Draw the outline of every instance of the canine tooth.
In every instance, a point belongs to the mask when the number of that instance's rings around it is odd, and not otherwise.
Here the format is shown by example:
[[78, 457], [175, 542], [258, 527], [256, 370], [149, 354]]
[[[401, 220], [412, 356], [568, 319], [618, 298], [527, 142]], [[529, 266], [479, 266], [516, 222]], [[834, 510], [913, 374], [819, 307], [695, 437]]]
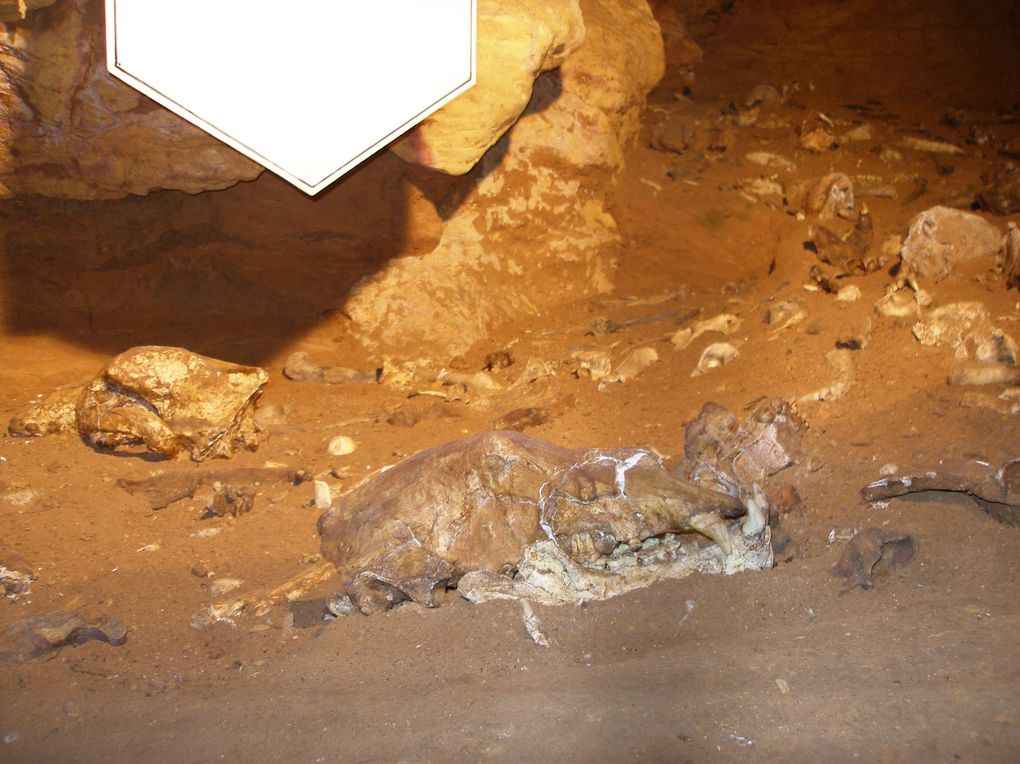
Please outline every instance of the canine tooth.
[[729, 556], [732, 552], [732, 545], [727, 525], [716, 515], [709, 513], [703, 513], [692, 517], [690, 521], [691, 527], [716, 542], [725, 555]]

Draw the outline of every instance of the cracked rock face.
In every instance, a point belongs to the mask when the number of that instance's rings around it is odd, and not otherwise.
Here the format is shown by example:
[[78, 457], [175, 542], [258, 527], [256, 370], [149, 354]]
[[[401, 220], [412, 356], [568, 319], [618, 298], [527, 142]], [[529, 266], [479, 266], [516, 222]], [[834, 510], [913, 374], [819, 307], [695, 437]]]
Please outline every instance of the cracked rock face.
[[[748, 545], [732, 538], [727, 522], [745, 513], [741, 501], [672, 477], [655, 454], [639, 449], [569, 450], [514, 432], [495, 432], [476, 435], [422, 452], [374, 476], [337, 501], [318, 521], [323, 555], [336, 565], [347, 593], [363, 613], [377, 612], [407, 599], [433, 607], [435, 591], [456, 584], [466, 573], [473, 573], [472, 591], [479, 591], [479, 576], [489, 582], [488, 591], [512, 591], [515, 585], [540, 588], [553, 601], [585, 599], [570, 584], [571, 575], [591, 591], [591, 577], [602, 580], [603, 597], [626, 590], [619, 564], [609, 564], [667, 534], [697, 533], [718, 543], [711, 555], [726, 557]], [[538, 585], [550, 574], [550, 562], [569, 572], [554, 584]], [[525, 582], [511, 575], [523, 566], [535, 573]]]
[[175, 189], [190, 192], [226, 188], [242, 180], [254, 179], [262, 170], [257, 164], [106, 73], [103, 37], [103, 4], [97, 0], [64, 0], [50, 4], [34, 1], [21, 6], [24, 13], [8, 14], [0, 25], [0, 198], [33, 194], [58, 198], [109, 199], [161, 189]]
[[254, 417], [255, 405], [269, 376], [262, 369], [237, 365], [195, 354], [181, 348], [141, 346], [116, 356], [98, 376], [84, 387], [77, 405], [77, 427], [85, 442], [106, 447], [139, 446], [167, 458], [186, 451], [196, 462], [206, 458], [231, 456], [240, 447], [255, 449], [258, 443], [258, 429]]

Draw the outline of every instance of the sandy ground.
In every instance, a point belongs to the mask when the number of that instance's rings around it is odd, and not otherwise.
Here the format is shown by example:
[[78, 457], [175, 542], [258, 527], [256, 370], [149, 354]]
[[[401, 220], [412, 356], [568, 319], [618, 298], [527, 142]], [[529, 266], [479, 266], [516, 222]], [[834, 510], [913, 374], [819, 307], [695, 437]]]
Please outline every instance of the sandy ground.
[[[737, 3], [704, 43], [705, 61], [686, 95], [659, 89], [650, 100], [645, 137], [668, 119], [692, 114], [731, 125], [721, 149], [677, 153], [637, 146], [615, 192], [614, 208], [625, 242], [614, 293], [601, 300], [566, 304], [542, 319], [503, 327], [461, 362], [476, 371], [490, 352], [510, 347], [516, 363], [497, 372], [505, 390], [448, 401], [377, 385], [298, 384], [282, 377], [282, 364], [297, 349], [324, 363], [371, 368], [343, 328], [342, 295], [393, 246], [392, 210], [365, 201], [373, 189], [398, 189], [396, 159], [381, 156], [314, 205], [272, 178], [198, 198], [170, 193], [106, 204], [23, 202], [0, 206], [5, 236], [0, 402], [3, 421], [58, 384], [85, 381], [111, 354], [143, 341], [172, 344], [265, 367], [271, 375], [262, 406], [271, 413], [262, 446], [231, 461], [246, 466], [280, 463], [326, 477], [337, 491], [417, 450], [492, 427], [494, 419], [519, 406], [554, 405], [558, 414], [528, 433], [569, 447], [632, 445], [653, 448], [673, 462], [683, 454], [683, 427], [710, 400], [740, 412], [763, 396], [799, 397], [833, 381], [824, 357], [845, 331], [871, 324], [868, 346], [853, 352], [854, 384], [838, 401], [801, 404], [810, 467], [796, 483], [803, 504], [779, 519], [775, 569], [726, 577], [696, 576], [583, 607], [535, 607], [552, 644], [542, 648], [527, 638], [518, 603], [469, 605], [454, 594], [437, 610], [405, 605], [382, 615], [321, 622], [322, 601], [337, 585], [329, 580], [298, 603], [196, 630], [191, 617], [212, 601], [211, 581], [237, 577], [240, 597], [258, 594], [317, 564], [318, 538], [310, 484], [262, 486], [250, 514], [205, 521], [200, 497], [155, 511], [114, 484], [168, 467], [165, 463], [91, 450], [70, 434], [39, 439], [0, 438], [0, 563], [36, 575], [30, 592], [0, 604], [0, 630], [25, 617], [57, 610], [122, 619], [130, 628], [126, 645], [88, 643], [31, 663], [0, 665], [0, 761], [682, 761], [727, 760], [1010, 761], [1020, 756], [1020, 612], [1016, 600], [1020, 536], [961, 493], [931, 493], [869, 506], [859, 493], [889, 463], [902, 472], [925, 472], [947, 459], [998, 464], [1016, 457], [1020, 423], [997, 387], [948, 386], [953, 350], [919, 345], [907, 320], [876, 316], [873, 307], [890, 282], [889, 267], [850, 280], [863, 294], [855, 303], [804, 288], [816, 255], [803, 247], [814, 219], [798, 220], [777, 196], [751, 193], [747, 181], [773, 177], [781, 184], [838, 170], [893, 191], [859, 196], [873, 215], [877, 248], [921, 211], [940, 203], [967, 205], [1017, 129], [1016, 18], [1007, 3], [959, 11], [946, 2], [913, 13], [902, 3]], [[911, 534], [920, 548], [916, 560], [852, 591], [828, 573], [854, 530], [871, 527]], [[560, 362], [581, 345], [623, 357], [631, 347], [653, 346], [661, 361], [630, 382], [603, 386], [566, 373], [511, 387], [529, 360]], [[1020, 338], [1018, 295], [987, 262], [926, 287], [937, 304], [978, 299], [1006, 332]], [[691, 309], [708, 318], [725, 310], [743, 319], [734, 336], [706, 335], [678, 352], [668, 339], [683, 324], [660, 314]], [[795, 127], [820, 110], [840, 135], [866, 122], [873, 137], [813, 155], [799, 147]], [[786, 100], [737, 123], [746, 93], [762, 82], [787, 91]], [[703, 347], [724, 338], [739, 348], [739, 359], [692, 379]], [[767, 308], [784, 299], [802, 303], [807, 318], [783, 330], [762, 322]], [[899, 144], [908, 135], [953, 142], [960, 155], [921, 153]], [[783, 155], [796, 169], [763, 169], [745, 158], [757, 150]], [[651, 318], [611, 334], [591, 336], [594, 320]], [[337, 433], [356, 439], [355, 453], [330, 457], [325, 445]], [[1017, 216], [984, 216], [1003, 232]], [[969, 144], [974, 124], [989, 142]]]

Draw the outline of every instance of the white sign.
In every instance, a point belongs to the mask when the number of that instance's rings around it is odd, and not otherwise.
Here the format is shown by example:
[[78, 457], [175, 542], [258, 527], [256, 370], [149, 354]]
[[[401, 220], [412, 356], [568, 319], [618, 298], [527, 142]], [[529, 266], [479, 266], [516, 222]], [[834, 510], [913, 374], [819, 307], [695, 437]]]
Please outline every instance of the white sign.
[[106, 0], [107, 68], [115, 76], [313, 196], [475, 83], [476, 0], [143, 0]]

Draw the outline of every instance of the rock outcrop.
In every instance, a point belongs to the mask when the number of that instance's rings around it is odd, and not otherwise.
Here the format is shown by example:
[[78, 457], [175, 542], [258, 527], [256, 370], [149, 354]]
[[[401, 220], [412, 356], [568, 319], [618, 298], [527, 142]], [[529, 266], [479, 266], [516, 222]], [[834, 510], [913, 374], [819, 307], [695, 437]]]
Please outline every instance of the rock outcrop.
[[[640, 114], [648, 92], [661, 78], [664, 66], [662, 36], [645, 0], [581, 0], [586, 41], [556, 70], [540, 75], [535, 83], [530, 103], [508, 134], [491, 148], [464, 181], [464, 199], [446, 219], [439, 245], [423, 257], [398, 259], [356, 289], [346, 307], [361, 340], [371, 347], [383, 346], [396, 356], [420, 352], [423, 344], [437, 345], [449, 353], [461, 353], [486, 335], [490, 327], [518, 313], [537, 314], [558, 300], [609, 291], [619, 237], [605, 205], [607, 183], [622, 164], [625, 147], [637, 137]], [[397, 153], [431, 166], [449, 169], [462, 166], [465, 157], [456, 150], [464, 120], [452, 103], [411, 136]], [[527, 290], [511, 288], [514, 281], [528, 284]], [[417, 153], [409, 156], [406, 145], [417, 145]]]
[[390, 148], [407, 161], [455, 175], [467, 173], [519, 118], [531, 100], [536, 78], [542, 73], [560, 67], [584, 41], [585, 29], [578, 0], [548, 4], [539, 0], [515, 0], [511, 2], [479, 2], [477, 21], [477, 80], [476, 85], [394, 143]]
[[82, 199], [110, 199], [162, 189], [175, 189], [190, 192], [226, 188], [241, 180], [256, 178], [263, 168], [106, 73], [103, 40], [103, 5], [101, 0], [61, 0], [50, 5], [36, 0], [4, 14], [0, 35], [0, 198], [29, 195]]

